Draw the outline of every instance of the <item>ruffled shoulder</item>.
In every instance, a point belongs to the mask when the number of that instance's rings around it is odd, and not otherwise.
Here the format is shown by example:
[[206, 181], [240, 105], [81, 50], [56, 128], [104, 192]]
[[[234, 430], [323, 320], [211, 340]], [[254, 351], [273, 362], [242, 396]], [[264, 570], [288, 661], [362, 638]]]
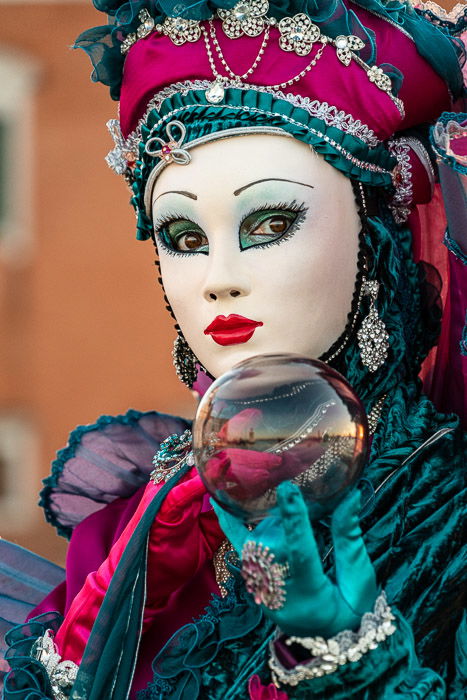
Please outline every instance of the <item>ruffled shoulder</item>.
[[77, 525], [88, 516], [96, 512], [118, 498], [129, 498], [147, 481], [152, 470], [152, 458], [159, 449], [161, 442], [171, 434], [180, 434], [192, 426], [189, 420], [155, 412], [141, 412], [130, 409], [126, 414], [115, 416], [101, 416], [94, 424], [77, 427], [71, 434], [67, 446], [58, 452], [52, 467], [51, 475], [44, 480], [44, 486], [40, 495], [40, 505], [44, 508], [46, 520], [56, 527], [59, 534], [69, 538]]

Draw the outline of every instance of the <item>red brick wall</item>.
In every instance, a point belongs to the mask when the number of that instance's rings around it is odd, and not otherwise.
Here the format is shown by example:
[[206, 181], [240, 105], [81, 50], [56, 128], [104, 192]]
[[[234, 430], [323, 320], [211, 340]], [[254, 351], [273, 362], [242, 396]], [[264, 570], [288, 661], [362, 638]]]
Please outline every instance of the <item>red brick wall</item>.
[[[90, 64], [84, 53], [68, 49], [80, 31], [102, 22], [102, 15], [95, 11], [90, 3], [41, 3], [0, 5], [0, 51], [9, 50], [21, 53], [39, 63], [40, 72], [35, 101], [33, 180], [33, 254], [28, 264], [18, 270], [0, 259], [0, 412], [26, 414], [39, 430], [40, 462], [36, 471], [31, 464], [30, 478], [39, 488], [56, 450], [66, 444], [68, 434], [75, 425], [94, 421], [99, 414], [124, 412], [130, 407], [146, 410], [153, 409], [188, 415], [194, 410], [190, 394], [177, 380], [171, 364], [170, 352], [174, 331], [156, 280], [151, 243], [135, 241], [134, 215], [128, 204], [129, 194], [123, 182], [105, 164], [104, 157], [113, 144], [104, 123], [116, 115], [117, 104], [111, 101], [106, 88], [89, 80]], [[1, 523], [0, 534], [57, 561], [63, 561], [62, 539], [56, 537], [31, 496], [30, 508], [37, 514], [30, 529], [22, 533], [13, 532], [6, 522]]]

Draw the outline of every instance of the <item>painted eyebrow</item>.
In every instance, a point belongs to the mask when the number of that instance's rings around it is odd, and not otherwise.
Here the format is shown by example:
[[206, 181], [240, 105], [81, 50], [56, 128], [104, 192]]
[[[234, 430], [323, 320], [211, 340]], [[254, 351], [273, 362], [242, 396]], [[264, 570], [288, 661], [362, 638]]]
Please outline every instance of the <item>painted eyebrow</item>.
[[257, 184], [270, 181], [289, 182], [289, 183], [301, 185], [314, 189], [314, 186], [309, 184], [290, 180], [282, 178], [264, 178], [266, 179], [261, 179], [248, 184], [234, 191], [234, 196], [237, 196], [250, 187]]
[[168, 191], [162, 193], [156, 197], [153, 201], [153, 203], [159, 199], [161, 197], [168, 194], [178, 194], [189, 198], [195, 200], [199, 199], [198, 198], [196, 194], [186, 191]]

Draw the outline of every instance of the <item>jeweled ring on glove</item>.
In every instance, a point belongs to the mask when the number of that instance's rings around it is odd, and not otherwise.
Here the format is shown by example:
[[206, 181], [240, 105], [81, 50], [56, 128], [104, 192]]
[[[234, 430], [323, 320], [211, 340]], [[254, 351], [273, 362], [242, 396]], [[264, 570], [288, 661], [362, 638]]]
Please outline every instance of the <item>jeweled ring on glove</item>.
[[275, 610], [282, 608], [286, 599], [285, 580], [289, 573], [289, 564], [280, 564], [275, 561], [275, 557], [268, 547], [249, 539], [244, 545], [242, 551], [242, 561], [241, 574], [245, 582], [247, 591], [253, 595], [256, 603], [264, 605], [270, 609]]

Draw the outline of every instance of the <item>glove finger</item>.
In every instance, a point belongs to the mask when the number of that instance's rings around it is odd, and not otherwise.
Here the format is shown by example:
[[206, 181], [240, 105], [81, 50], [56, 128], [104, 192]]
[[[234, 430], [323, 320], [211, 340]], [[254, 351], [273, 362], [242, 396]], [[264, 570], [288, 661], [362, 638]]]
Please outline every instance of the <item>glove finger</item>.
[[291, 575], [295, 577], [306, 575], [311, 589], [317, 589], [330, 584], [323, 570], [321, 559], [311, 525], [307, 508], [299, 489], [296, 485], [289, 482], [283, 482], [277, 489], [277, 496], [281, 519], [285, 535], [288, 561]]
[[226, 511], [217, 503], [211, 498], [211, 503], [216, 514], [220, 525], [226, 537], [231, 543], [239, 556], [241, 556], [242, 549], [245, 541], [250, 533], [244, 523]]
[[341, 595], [354, 612], [360, 616], [365, 612], [372, 609], [377, 595], [377, 588], [375, 571], [363, 540], [359, 517], [360, 505], [360, 493], [355, 489], [339, 504], [332, 515], [331, 530], [333, 539], [337, 581]]

